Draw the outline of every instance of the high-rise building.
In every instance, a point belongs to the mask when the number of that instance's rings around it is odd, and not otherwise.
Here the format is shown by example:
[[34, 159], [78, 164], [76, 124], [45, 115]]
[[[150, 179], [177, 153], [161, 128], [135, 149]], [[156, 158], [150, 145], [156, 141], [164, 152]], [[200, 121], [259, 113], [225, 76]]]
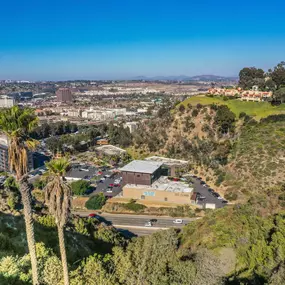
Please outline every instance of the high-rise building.
[[0, 108], [9, 108], [15, 105], [15, 100], [12, 98], [7, 97], [9, 96], [3, 96], [1, 97], [0, 98]]
[[72, 93], [70, 89], [68, 88], [60, 88], [56, 91], [57, 101], [60, 102], [72, 102]]
[[[8, 149], [8, 140], [6, 136], [4, 135], [0, 135], [0, 171], [2, 171], [9, 172], [10, 170], [9, 166]], [[28, 154], [28, 169], [29, 171], [33, 169], [33, 153], [29, 151]]]

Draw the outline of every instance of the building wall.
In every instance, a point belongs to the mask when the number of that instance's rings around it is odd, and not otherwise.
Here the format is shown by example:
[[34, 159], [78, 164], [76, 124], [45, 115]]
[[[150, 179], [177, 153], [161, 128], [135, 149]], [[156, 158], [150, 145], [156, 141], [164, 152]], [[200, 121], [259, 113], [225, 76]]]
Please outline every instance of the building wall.
[[166, 191], [157, 190], [150, 188], [138, 188], [129, 186], [125, 186], [124, 188], [123, 186], [123, 197], [126, 198], [139, 200], [143, 200], [157, 202], [165, 202], [183, 204], [194, 204], [194, 201], [191, 201], [191, 199], [192, 193], [178, 193]]
[[0, 145], [0, 171], [9, 171], [8, 154], [8, 150], [7, 146], [3, 145]]
[[151, 174], [142, 173], [132, 172], [122, 171], [122, 177], [123, 185], [129, 184], [146, 185], [151, 185]]
[[5, 108], [13, 107], [15, 104], [15, 100], [12, 98], [0, 98], [0, 107]]

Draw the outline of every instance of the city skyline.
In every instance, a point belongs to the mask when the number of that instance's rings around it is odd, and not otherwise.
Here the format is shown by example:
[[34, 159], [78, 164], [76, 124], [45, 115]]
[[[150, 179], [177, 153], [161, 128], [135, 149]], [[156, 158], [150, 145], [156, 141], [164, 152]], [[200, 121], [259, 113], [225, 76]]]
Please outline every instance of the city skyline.
[[22, 2], [17, 0], [12, 3], [2, 3], [3, 14], [0, 20], [1, 27], [7, 27], [1, 32], [0, 45], [0, 79], [34, 80], [111, 79], [130, 79], [139, 76], [176, 76], [181, 75], [192, 76], [206, 74], [225, 76], [237, 76], [240, 69], [246, 66], [254, 66], [262, 68], [266, 71], [283, 59], [285, 47], [285, 26], [282, 13], [285, 3], [278, 0], [269, 4], [260, 0], [257, 5], [243, 0], [234, 6], [223, 0], [215, 3], [208, 1], [201, 1], [197, 3], [189, 3], [185, 1], [139, 1], [133, 2], [129, 0], [120, 3], [114, 0], [101, 3], [86, 0], [83, 5], [77, 1]]

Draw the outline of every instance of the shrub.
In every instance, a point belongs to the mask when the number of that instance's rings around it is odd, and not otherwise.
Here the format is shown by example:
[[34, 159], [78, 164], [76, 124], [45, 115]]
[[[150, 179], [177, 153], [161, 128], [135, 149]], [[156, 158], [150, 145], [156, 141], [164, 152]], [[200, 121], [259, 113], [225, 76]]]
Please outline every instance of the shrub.
[[196, 109], [195, 108], [192, 112], [192, 117], [196, 117], [199, 113], [200, 112]]
[[238, 196], [236, 193], [230, 192], [231, 193], [226, 193], [224, 196], [226, 200], [232, 201], [237, 200]]
[[179, 110], [182, 114], [185, 110], [185, 107], [182, 103], [179, 107]]
[[51, 215], [46, 215], [38, 217], [38, 220], [39, 224], [40, 224], [46, 227], [56, 227], [55, 218]]
[[225, 172], [224, 174], [223, 172], [219, 174], [217, 179], [215, 183], [216, 186], [220, 186], [223, 181], [224, 181], [225, 177]]
[[73, 194], [77, 195], [81, 195], [85, 194], [90, 187], [90, 182], [83, 180], [78, 180], [80, 181], [76, 181], [71, 183], [71, 187]]
[[241, 112], [239, 115], [239, 117], [240, 119], [245, 117], [246, 115], [246, 113], [245, 112]]
[[105, 204], [107, 199], [102, 192], [93, 196], [86, 202], [85, 206], [87, 209], [94, 210], [101, 209]]
[[132, 199], [129, 203], [125, 204], [124, 203], [124, 208], [128, 210], [130, 210], [136, 212], [142, 212], [146, 207], [145, 205], [139, 204], [135, 204], [137, 203], [133, 200]]

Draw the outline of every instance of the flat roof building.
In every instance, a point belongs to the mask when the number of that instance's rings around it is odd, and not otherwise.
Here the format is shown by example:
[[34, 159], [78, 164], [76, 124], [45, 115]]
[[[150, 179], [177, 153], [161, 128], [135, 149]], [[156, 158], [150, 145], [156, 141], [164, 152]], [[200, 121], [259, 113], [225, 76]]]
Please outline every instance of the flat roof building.
[[193, 188], [188, 185], [187, 183], [183, 182], [177, 182], [168, 180], [168, 178], [163, 176], [158, 179], [151, 185], [140, 185], [128, 184], [123, 187], [123, 198], [126, 198], [139, 200], [143, 200], [160, 203], [161, 202], [165, 203], [188, 204], [196, 204], [196, 197], [193, 191]]
[[150, 161], [138, 160], [134, 160], [119, 170], [122, 172], [123, 184], [123, 185], [128, 184], [149, 185], [150, 185], [161, 176], [161, 169], [162, 163], [158, 162]]
[[188, 168], [189, 162], [184, 160], [173, 159], [169, 158], [156, 156], [152, 156], [145, 159], [147, 161], [153, 161], [162, 163], [163, 166], [162, 167], [164, 175], [173, 176], [179, 176], [179, 173], [187, 168]]

